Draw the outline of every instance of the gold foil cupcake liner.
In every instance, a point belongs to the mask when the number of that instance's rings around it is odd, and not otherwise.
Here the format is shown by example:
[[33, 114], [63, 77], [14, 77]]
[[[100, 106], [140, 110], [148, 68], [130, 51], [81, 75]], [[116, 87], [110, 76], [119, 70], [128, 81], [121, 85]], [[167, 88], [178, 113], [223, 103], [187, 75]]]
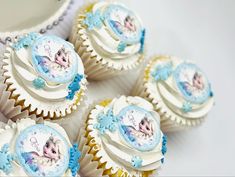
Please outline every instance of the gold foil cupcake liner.
[[159, 55], [151, 58], [150, 61], [141, 73], [141, 75], [137, 81], [131, 93], [131, 95], [135, 96], [139, 96], [144, 98], [149, 101], [153, 104], [156, 111], [160, 114], [161, 120], [161, 130], [164, 132], [170, 132], [183, 130], [188, 128], [191, 127], [200, 125], [204, 120], [204, 118], [192, 119], [185, 118], [181, 117], [176, 114], [165, 105], [160, 96], [156, 97], [155, 97], [151, 91], [148, 86], [148, 81], [151, 67], [154, 63], [155, 61], [165, 59], [163, 58], [168, 58], [171, 56], [163, 55]]

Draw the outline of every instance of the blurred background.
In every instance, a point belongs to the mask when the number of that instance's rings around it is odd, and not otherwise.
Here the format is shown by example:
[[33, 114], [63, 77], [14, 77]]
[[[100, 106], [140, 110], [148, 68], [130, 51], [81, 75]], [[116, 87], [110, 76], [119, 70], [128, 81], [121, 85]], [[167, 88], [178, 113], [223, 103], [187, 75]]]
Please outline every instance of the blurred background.
[[[215, 97], [216, 103], [204, 124], [200, 127], [182, 132], [168, 134], [168, 151], [164, 165], [159, 173], [162, 176], [235, 176], [235, 125], [234, 106], [235, 96], [234, 92], [235, 80], [235, 0], [147, 0], [143, 1], [129, 0], [121, 0], [126, 4], [140, 16], [146, 29], [147, 58], [156, 54], [164, 54], [177, 56], [183, 59], [194, 60], [204, 71], [211, 82]], [[89, 86], [88, 103], [103, 98], [111, 98], [123, 94], [128, 95], [138, 75], [138, 71], [130, 75], [117, 77], [113, 79], [97, 82], [90, 82]], [[63, 22], [58, 26], [47, 32], [67, 38], [71, 29], [72, 22], [76, 9], [85, 1], [75, 0], [74, 1]], [[75, 114], [72, 122], [62, 124], [69, 134], [72, 141], [76, 139], [76, 135], [79, 123], [79, 115]], [[4, 49], [4, 45], [0, 44], [0, 52]]]

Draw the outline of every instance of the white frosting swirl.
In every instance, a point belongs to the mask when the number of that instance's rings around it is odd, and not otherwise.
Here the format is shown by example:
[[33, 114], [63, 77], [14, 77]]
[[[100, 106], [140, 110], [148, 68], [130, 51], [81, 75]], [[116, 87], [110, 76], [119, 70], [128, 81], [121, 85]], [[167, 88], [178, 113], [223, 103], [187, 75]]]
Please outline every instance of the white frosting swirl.
[[[35, 121], [28, 118], [24, 119], [23, 119], [15, 123], [10, 123], [7, 125], [6, 125], [4, 129], [0, 129], [0, 139], [1, 139], [0, 143], [0, 147], [2, 147], [6, 144], [9, 144], [9, 149], [8, 153], [13, 154], [15, 154], [15, 146], [17, 137], [18, 137], [23, 130], [36, 124]], [[14, 160], [12, 163], [12, 169], [9, 174], [6, 175], [1, 169], [0, 171], [0, 176], [28, 176], [24, 169], [18, 162]], [[62, 135], [67, 142], [70, 147], [72, 146], [64, 129], [57, 124], [44, 121], [44, 125], [46, 125], [54, 129]], [[72, 176], [72, 174], [70, 170], [68, 170], [62, 175], [65, 176]]]
[[[118, 46], [120, 42], [124, 42], [126, 41], [122, 41], [119, 37], [115, 35], [113, 31], [107, 24], [103, 22], [101, 28], [95, 28], [91, 30], [90, 31], [87, 27], [85, 30], [87, 35], [90, 40], [92, 46], [99, 55], [103, 58], [107, 60], [115, 60], [115, 62], [123, 62], [122, 60], [128, 61], [132, 61], [138, 59], [140, 55], [139, 51], [141, 46], [140, 39], [136, 42], [132, 43], [127, 43], [127, 45], [124, 51], [120, 52], [118, 50]], [[110, 5], [116, 5], [124, 7], [125, 9], [127, 8], [118, 3], [104, 2], [97, 2], [93, 7], [91, 12], [94, 13], [98, 11], [102, 14], [105, 12]], [[136, 16], [135, 16], [138, 23], [142, 24], [141, 23], [140, 19]], [[141, 25], [140, 27], [142, 31], [143, 30]], [[83, 14], [85, 18], [85, 16], [87, 14]]]
[[[35, 67], [33, 64], [32, 57], [33, 57], [32, 50], [31, 46], [28, 47], [22, 47], [19, 49], [15, 49], [13, 55], [12, 60], [12, 64], [13, 70], [21, 84], [23, 85], [24, 89], [32, 95], [32, 96], [44, 101], [63, 101], [65, 100], [67, 95], [68, 95], [68, 87], [72, 80], [70, 82], [64, 83], [54, 83], [44, 78], [45, 82], [45, 87], [40, 89], [35, 88], [33, 84], [33, 82], [36, 78], [40, 76]], [[77, 57], [77, 59], [76, 59], [78, 63], [77, 73], [84, 75], [84, 71], [82, 62], [78, 55], [74, 52], [74, 53]], [[69, 43], [68, 42], [69, 46], [74, 47]], [[66, 43], [66, 41], [63, 42]]]
[[[185, 62], [183, 61], [172, 57], [170, 58], [166, 57], [165, 59], [163, 56], [162, 60], [157, 60], [151, 65], [150, 72], [150, 78], [148, 81], [147, 85], [151, 94], [154, 94], [156, 98], [161, 98], [161, 99], [168, 108], [176, 114], [182, 117], [195, 119], [196, 118], [202, 118], [206, 116], [212, 107], [214, 102], [214, 101], [213, 97], [207, 97], [209, 98], [205, 101], [201, 103], [197, 103], [191, 102], [186, 100], [180, 89], [178, 87], [172, 72], [172, 74], [165, 80], [162, 80], [156, 81], [151, 75], [158, 66], [163, 66], [170, 63], [172, 66], [172, 71], [173, 71], [181, 64]], [[185, 102], [190, 102], [191, 106], [191, 110], [188, 112], [184, 112], [182, 109], [184, 103], [187, 103]]]
[[[101, 147], [97, 154], [98, 157], [102, 157], [101, 161], [107, 161], [107, 168], [111, 167], [114, 172], [119, 168], [124, 169], [130, 174], [135, 174], [136, 175], [142, 171], [150, 171], [155, 170], [159, 168], [161, 164], [161, 159], [164, 157], [162, 153], [162, 137], [163, 135], [160, 130], [159, 123], [160, 118], [158, 114], [153, 111], [153, 107], [150, 103], [143, 99], [139, 97], [127, 97], [123, 96], [114, 100], [106, 107], [98, 106], [93, 110], [91, 112], [88, 122], [88, 129], [92, 130], [90, 133], [92, 137], [94, 137], [97, 142]], [[92, 128], [98, 122], [97, 120], [98, 116], [102, 113], [107, 113], [111, 108], [113, 111], [113, 115], [116, 116], [120, 114], [123, 109], [131, 106], [137, 106], [145, 110], [150, 113], [152, 117], [156, 120], [158, 127], [156, 127], [155, 131], [159, 130], [160, 141], [155, 147], [150, 150], [145, 151], [141, 151], [136, 149], [127, 142], [123, 137], [118, 130], [112, 132], [107, 130], [103, 135], [99, 136], [99, 130]], [[138, 156], [143, 160], [141, 166], [137, 168], [133, 166], [132, 161], [133, 156]]]

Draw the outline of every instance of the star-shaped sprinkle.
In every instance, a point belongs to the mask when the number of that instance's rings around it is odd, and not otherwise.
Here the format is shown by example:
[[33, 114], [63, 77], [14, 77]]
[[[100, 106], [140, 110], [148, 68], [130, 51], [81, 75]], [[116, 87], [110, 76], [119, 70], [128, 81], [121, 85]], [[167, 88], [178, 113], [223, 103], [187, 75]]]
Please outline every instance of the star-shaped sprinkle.
[[132, 157], [131, 162], [132, 166], [136, 168], [138, 168], [142, 167], [142, 162], [144, 161], [140, 158], [142, 157], [137, 156], [133, 156], [135, 157]]
[[9, 174], [11, 172], [12, 168], [12, 164], [11, 163], [14, 159], [15, 161], [15, 156], [11, 154], [9, 154], [9, 144], [4, 144], [1, 149], [0, 154], [0, 171], [1, 169], [4, 173], [5, 171], [5, 174]]
[[90, 12], [86, 14], [86, 19], [85, 17], [84, 23], [88, 28], [88, 30], [94, 30], [92, 29], [96, 28], [100, 29], [102, 27], [103, 23], [103, 18], [101, 14], [100, 10], [95, 11], [94, 13], [92, 12]]
[[70, 156], [68, 168], [71, 170], [72, 174], [72, 176], [76, 176], [77, 173], [80, 167], [80, 165], [78, 161], [79, 160], [81, 156], [81, 152], [78, 149], [78, 144], [74, 144], [72, 148], [70, 148]]
[[102, 135], [103, 134], [104, 134], [106, 130], [110, 130], [108, 131], [113, 132], [117, 129], [117, 125], [118, 119], [117, 117], [113, 115], [113, 113], [112, 109], [109, 109], [106, 114], [103, 113], [99, 114], [98, 118], [96, 119], [98, 119], [98, 123], [96, 124], [94, 124], [94, 128], [98, 129]]
[[160, 65], [155, 68], [155, 69], [151, 74], [154, 78], [156, 81], [162, 80], [166, 80], [172, 73], [172, 65], [171, 63], [167, 63], [167, 64]]
[[33, 80], [33, 86], [37, 89], [41, 89], [45, 87], [45, 83], [44, 79], [43, 79], [39, 77]]
[[186, 113], [190, 112], [191, 110], [192, 112], [192, 106], [190, 102], [184, 102], [182, 107], [182, 111]]

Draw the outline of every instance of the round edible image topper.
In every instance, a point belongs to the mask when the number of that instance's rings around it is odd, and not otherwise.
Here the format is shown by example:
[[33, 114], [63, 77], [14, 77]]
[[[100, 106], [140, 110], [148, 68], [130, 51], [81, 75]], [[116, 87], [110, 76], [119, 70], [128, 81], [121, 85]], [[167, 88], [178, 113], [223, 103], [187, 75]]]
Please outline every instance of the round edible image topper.
[[77, 73], [78, 71], [78, 59], [76, 54], [74, 51], [73, 47], [64, 40], [58, 37], [54, 36], [42, 36], [36, 41], [32, 47], [32, 62], [34, 67], [40, 76], [46, 80], [46, 81], [58, 84], [63, 83], [67, 83], [71, 81]]
[[159, 125], [151, 113], [150, 113], [144, 109], [133, 105], [131, 105], [121, 110], [118, 116], [120, 121], [119, 124], [119, 129], [120, 133], [126, 142], [130, 145], [137, 150], [142, 151], [149, 151], [153, 149], [159, 144], [161, 135]]
[[114, 5], [109, 5], [106, 9], [104, 13], [104, 17], [106, 25], [119, 37], [122, 42], [129, 43], [134, 43], [139, 42], [140, 38], [141, 38], [142, 28], [141, 23], [139, 19], [134, 13], [127, 9], [123, 6], [116, 4], [112, 4]]
[[187, 101], [194, 103], [200, 104], [206, 101], [210, 95], [210, 85], [204, 73], [195, 64], [189, 63], [183, 63], [178, 66], [174, 72], [174, 78], [176, 82], [178, 88]]
[[69, 148], [67, 143], [63, 137], [57, 131], [53, 129], [48, 126], [42, 124], [38, 124], [27, 128], [23, 130], [17, 139], [16, 144], [16, 152], [18, 159], [20, 163], [23, 167], [25, 169], [26, 173], [32, 176], [59, 176], [63, 175], [66, 170], [68, 166], [69, 160]]

